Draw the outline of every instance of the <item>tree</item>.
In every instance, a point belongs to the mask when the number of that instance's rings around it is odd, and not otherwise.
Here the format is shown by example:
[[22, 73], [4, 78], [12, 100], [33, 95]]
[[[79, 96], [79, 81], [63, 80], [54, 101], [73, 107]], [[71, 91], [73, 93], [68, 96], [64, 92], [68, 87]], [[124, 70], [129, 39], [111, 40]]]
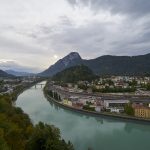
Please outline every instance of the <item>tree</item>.
[[48, 93], [50, 97], [53, 97], [53, 91], [51, 89]]
[[[40, 123], [34, 126], [33, 125], [28, 115], [24, 113], [21, 109], [22, 108], [14, 107], [12, 104], [12, 96], [14, 95], [0, 95], [0, 150], [51, 150], [73, 150], [73, 147], [71, 143], [67, 143], [62, 139], [61, 138], [59, 129], [51, 125], [44, 124], [40, 122]], [[55, 92], [55, 96], [59, 96]]]
[[59, 94], [59, 99], [57, 100], [61, 101], [61, 96]]
[[88, 86], [84, 84], [80, 84], [79, 83], [78, 88], [85, 90], [89, 89], [88, 88]]
[[148, 83], [146, 87], [146, 90], [150, 91], [150, 83]]
[[0, 129], [0, 149], [3, 150], [9, 150], [9, 148], [5, 139], [4, 138], [4, 133], [3, 129]]
[[126, 114], [131, 115], [133, 116], [134, 114], [134, 109], [133, 109], [131, 104], [129, 103], [130, 104], [126, 104], [124, 109]]
[[27, 144], [27, 145], [26, 149], [29, 150], [73, 150], [73, 147], [71, 143], [69, 141], [68, 145], [62, 138], [61, 140], [60, 133], [59, 129], [54, 127], [55, 126], [44, 124], [41, 122], [40, 123], [36, 125], [32, 134]]

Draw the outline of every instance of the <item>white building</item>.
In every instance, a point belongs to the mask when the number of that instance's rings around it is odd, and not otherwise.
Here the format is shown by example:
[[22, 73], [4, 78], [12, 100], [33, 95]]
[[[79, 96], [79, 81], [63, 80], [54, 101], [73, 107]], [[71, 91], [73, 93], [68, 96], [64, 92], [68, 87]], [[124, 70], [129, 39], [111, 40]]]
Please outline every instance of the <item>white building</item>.
[[130, 102], [128, 101], [130, 100], [104, 100], [104, 106], [105, 108], [110, 107], [121, 107]]
[[101, 107], [100, 106], [96, 106], [95, 109], [96, 112], [101, 112]]
[[119, 113], [124, 111], [124, 108], [119, 108], [113, 107], [115, 108], [108, 108], [110, 111], [111, 112]]

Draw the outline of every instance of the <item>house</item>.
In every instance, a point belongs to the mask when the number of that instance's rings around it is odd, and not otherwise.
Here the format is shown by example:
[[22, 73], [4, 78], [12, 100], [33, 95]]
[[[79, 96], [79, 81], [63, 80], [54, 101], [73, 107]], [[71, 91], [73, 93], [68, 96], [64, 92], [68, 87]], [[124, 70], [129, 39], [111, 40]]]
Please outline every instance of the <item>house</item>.
[[123, 88], [129, 88], [129, 84], [128, 83], [124, 83], [123, 86]]
[[73, 88], [69, 88], [68, 91], [71, 92], [75, 92], [75, 89]]
[[66, 99], [64, 99], [63, 102], [63, 104], [67, 105], [72, 106], [72, 102]]
[[78, 89], [78, 84], [75, 84], [74, 87], [76, 89]]
[[87, 93], [92, 93], [92, 89], [90, 88], [88, 88], [87, 91]]
[[73, 107], [81, 109], [83, 108], [83, 103], [79, 102], [73, 102], [72, 105]]
[[100, 106], [96, 106], [95, 109], [96, 112], [101, 112], [101, 107]]
[[70, 101], [78, 101], [79, 97], [77, 96], [71, 96], [68, 98], [72, 100]]
[[70, 88], [74, 87], [73, 86], [73, 84], [71, 83], [67, 83], [67, 86]]
[[123, 88], [124, 84], [124, 83], [120, 81], [115, 83], [114, 82], [115, 87], [119, 88]]
[[139, 106], [134, 108], [134, 112], [136, 117], [145, 118], [150, 118], [150, 108], [149, 107]]

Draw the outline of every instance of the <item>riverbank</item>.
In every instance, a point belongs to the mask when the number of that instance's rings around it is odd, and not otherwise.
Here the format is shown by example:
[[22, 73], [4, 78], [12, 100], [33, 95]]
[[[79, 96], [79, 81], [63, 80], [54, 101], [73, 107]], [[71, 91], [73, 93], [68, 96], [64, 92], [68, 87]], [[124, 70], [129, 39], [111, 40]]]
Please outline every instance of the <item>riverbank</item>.
[[[61, 132], [61, 136], [67, 141], [70, 140], [74, 146], [75, 150], [88, 150], [89, 147], [93, 150], [100, 150], [98, 149], [107, 150], [124, 150], [129, 149], [129, 150], [133, 149], [140, 150], [144, 147], [149, 148], [149, 143], [148, 139], [150, 138], [150, 125], [146, 123], [138, 123], [127, 121], [120, 121], [120, 119], [116, 120], [115, 118], [99, 117], [93, 117], [88, 114], [86, 115], [80, 112], [78, 113], [59, 106], [55, 104], [52, 100], [50, 101], [47, 100], [43, 93], [43, 88], [31, 88], [21, 94], [18, 98], [16, 102], [16, 106], [20, 107], [29, 115], [31, 119], [35, 124], [41, 121], [47, 124], [52, 124], [59, 128]], [[117, 145], [119, 140], [119, 146]]]
[[[52, 125], [47, 124], [40, 122], [34, 126], [28, 114], [24, 113], [24, 111], [19, 107], [15, 107], [17, 106], [12, 103], [17, 100], [18, 96], [24, 91], [32, 86], [38, 83], [34, 83], [24, 87], [20, 88], [10, 95], [9, 94], [5, 95], [0, 95], [0, 149], [5, 150], [35, 150], [39, 149], [48, 150], [54, 149], [58, 150], [60, 149], [73, 150], [73, 146], [69, 141], [68, 143], [63, 140], [60, 135], [59, 129]], [[40, 141], [41, 139], [42, 143], [37, 141]], [[50, 140], [51, 144], [48, 144]], [[53, 147], [50, 146], [53, 145]]]
[[15, 102], [20, 94], [24, 92], [26, 90], [39, 83], [43, 81], [44, 80], [40, 80], [26, 85], [23, 85], [17, 88], [10, 96], [12, 96], [12, 101]]
[[105, 112], [97, 112], [91, 111], [80, 109], [67, 105], [63, 104], [59, 102], [53, 98], [49, 96], [45, 90], [44, 88], [44, 94], [47, 99], [47, 100], [52, 101], [59, 106], [65, 109], [67, 109], [71, 111], [74, 111], [75, 112], [84, 114], [97, 117], [106, 117], [112, 119], [122, 120], [125, 121], [129, 121], [141, 123], [146, 123], [150, 124], [150, 119], [139, 118], [132, 116], [122, 115], [116, 114], [112, 114]]

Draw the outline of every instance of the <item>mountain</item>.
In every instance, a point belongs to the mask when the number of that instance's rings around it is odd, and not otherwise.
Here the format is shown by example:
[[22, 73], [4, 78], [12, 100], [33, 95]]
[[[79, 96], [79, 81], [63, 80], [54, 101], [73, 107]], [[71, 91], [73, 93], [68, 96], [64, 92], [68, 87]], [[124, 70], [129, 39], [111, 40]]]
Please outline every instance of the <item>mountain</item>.
[[51, 66], [46, 70], [39, 74], [39, 75], [44, 76], [52, 76], [61, 71], [72, 66], [74, 66], [78, 64], [81, 64], [82, 60], [80, 56], [77, 52], [71, 52], [70, 54], [66, 56], [62, 59], [61, 59], [55, 63], [55, 64]]
[[90, 69], [86, 66], [82, 65], [76, 65], [78, 66], [74, 66], [66, 69], [60, 72], [59, 72], [52, 77], [52, 80], [57, 81], [65, 82], [70, 83], [74, 83], [80, 81], [92, 81], [93, 79], [97, 77], [97, 76], [93, 74], [92, 70]]
[[14, 76], [9, 74], [2, 70], [0, 70], [0, 77], [14, 77]]
[[131, 56], [114, 56], [108, 55], [99, 57], [95, 59], [88, 60], [84, 60], [83, 63], [83, 64], [89, 66], [87, 67], [91, 68], [94, 73], [100, 75], [139, 75], [150, 74], [150, 54], [145, 54], [147, 55]]
[[32, 73], [24, 72], [20, 72], [12, 70], [5, 70], [6, 73], [16, 76], [26, 76], [35, 75]]
[[141, 75], [150, 74], [150, 54], [135, 56], [117, 56], [107, 55], [99, 57], [94, 59], [86, 60], [82, 59], [78, 53], [74, 52], [73, 52], [61, 59], [53, 65], [48, 68], [48, 69], [38, 75], [47, 76], [52, 76], [61, 71], [72, 66], [76, 66], [77, 65], [82, 64], [89, 67], [95, 74], [100, 75]]

